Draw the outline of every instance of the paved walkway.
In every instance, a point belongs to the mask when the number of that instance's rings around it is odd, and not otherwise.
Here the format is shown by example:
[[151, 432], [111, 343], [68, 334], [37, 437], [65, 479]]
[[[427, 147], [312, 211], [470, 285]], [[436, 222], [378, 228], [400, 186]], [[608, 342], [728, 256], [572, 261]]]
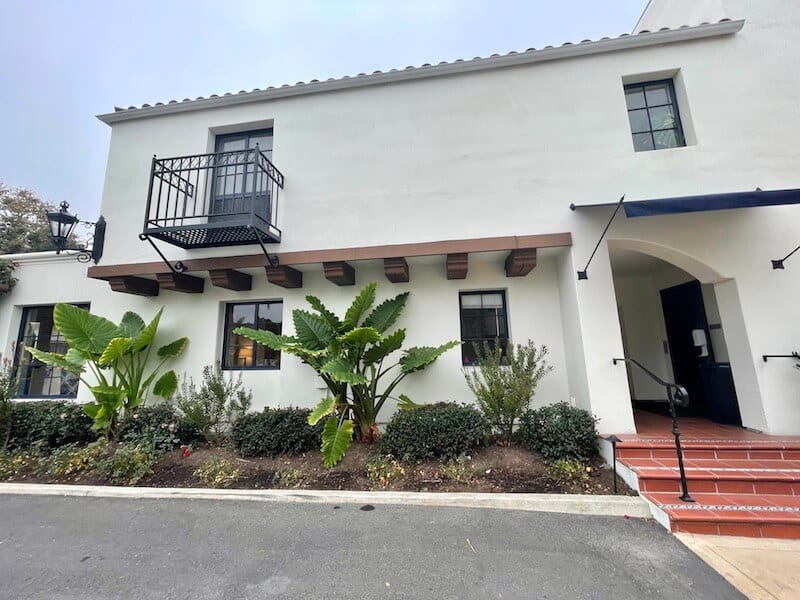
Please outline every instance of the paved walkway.
[[731, 585], [656, 523], [647, 520], [518, 511], [383, 505], [272, 504], [226, 501], [4, 496], [0, 500], [0, 598], [66, 600], [186, 598], [196, 600], [287, 598], [524, 599], [743, 599]]

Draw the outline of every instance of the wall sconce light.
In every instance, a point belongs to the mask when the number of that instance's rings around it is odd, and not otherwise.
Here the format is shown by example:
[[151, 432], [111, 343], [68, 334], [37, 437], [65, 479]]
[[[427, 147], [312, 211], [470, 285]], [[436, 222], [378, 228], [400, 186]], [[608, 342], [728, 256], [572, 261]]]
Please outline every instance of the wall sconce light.
[[[101, 214], [97, 222], [80, 221], [77, 216], [68, 212], [69, 206], [68, 202], [61, 202], [59, 212], [46, 212], [51, 238], [57, 254], [64, 252], [77, 252], [77, 261], [86, 263], [92, 260], [96, 265], [102, 256], [106, 224], [105, 220]], [[70, 245], [70, 238], [75, 228], [79, 223], [93, 227], [93, 233], [91, 237], [89, 246], [83, 244], [72, 247]]]

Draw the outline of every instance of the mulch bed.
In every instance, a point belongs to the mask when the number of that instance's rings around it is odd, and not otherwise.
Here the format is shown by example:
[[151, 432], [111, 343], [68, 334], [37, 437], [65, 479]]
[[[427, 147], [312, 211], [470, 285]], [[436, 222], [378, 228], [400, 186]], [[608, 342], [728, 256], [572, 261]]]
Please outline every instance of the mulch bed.
[[[547, 478], [545, 463], [541, 455], [518, 446], [509, 447], [493, 445], [475, 450], [452, 474], [445, 461], [433, 460], [412, 465], [402, 464], [404, 472], [389, 481], [383, 486], [367, 478], [367, 463], [375, 452], [375, 446], [354, 443], [340, 463], [331, 469], [324, 468], [320, 453], [316, 451], [297, 456], [269, 458], [260, 457], [244, 458], [227, 449], [206, 447], [197, 448], [185, 459], [179, 450], [161, 457], [152, 474], [136, 485], [154, 487], [209, 487], [194, 475], [194, 471], [212, 457], [225, 458], [239, 469], [239, 479], [229, 487], [236, 489], [258, 489], [285, 488], [331, 490], [391, 490], [398, 491], [611, 494], [613, 482], [613, 473], [598, 460], [592, 463], [588, 483], [560, 485]], [[97, 476], [84, 474], [68, 479], [44, 475], [31, 475], [16, 477], [12, 481], [38, 483], [108, 484]], [[618, 478], [618, 494], [637, 495], [622, 480]]]

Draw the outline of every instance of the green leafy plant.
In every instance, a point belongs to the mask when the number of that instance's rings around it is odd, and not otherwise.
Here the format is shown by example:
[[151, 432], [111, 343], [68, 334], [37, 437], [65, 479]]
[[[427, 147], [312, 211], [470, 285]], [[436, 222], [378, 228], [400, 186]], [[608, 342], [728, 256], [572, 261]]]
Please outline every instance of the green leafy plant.
[[14, 402], [8, 448], [12, 450], [25, 450], [36, 447], [46, 451], [70, 444], [85, 444], [97, 440], [98, 434], [92, 427], [92, 419], [84, 413], [81, 405], [70, 401], [32, 401], [28, 402]]
[[13, 408], [14, 404], [13, 401], [18, 391], [18, 381], [11, 361], [0, 354], [0, 451], [4, 450], [8, 447], [11, 431]]
[[500, 438], [508, 442], [512, 439], [514, 425], [529, 406], [539, 381], [553, 369], [547, 362], [548, 348], [544, 346], [537, 347], [531, 340], [524, 345], [515, 345], [509, 344], [505, 353], [498, 342], [492, 347], [486, 342], [475, 347], [477, 358], [476, 366], [463, 370], [468, 385], [474, 394], [478, 405], [495, 431], [499, 434]]
[[232, 427], [230, 436], [233, 446], [244, 456], [263, 456], [272, 457], [280, 455], [297, 455], [319, 447], [322, 427], [320, 423], [312, 427], [308, 421], [310, 411], [291, 407], [278, 409], [265, 409], [261, 412], [248, 414], [237, 420]]
[[367, 464], [367, 476], [371, 483], [383, 488], [387, 487], [389, 484], [405, 475], [405, 469], [401, 463], [396, 460], [393, 456], [386, 454], [379, 454], [371, 457]]
[[546, 469], [546, 478], [559, 485], [571, 485], [584, 484], [590, 480], [589, 468], [582, 462], [578, 460], [569, 458], [570, 459], [561, 459], [548, 463]]
[[186, 422], [170, 404], [162, 402], [151, 406], [139, 406], [128, 413], [120, 422], [117, 438], [130, 444], [147, 444], [151, 446], [158, 452], [169, 452], [181, 444], [190, 444], [201, 439], [202, 433], [196, 425]]
[[13, 272], [15, 267], [14, 263], [8, 260], [0, 259], [0, 296], [10, 292], [17, 283], [17, 279], [13, 277]]
[[55, 449], [46, 460], [46, 473], [61, 477], [68, 477], [93, 470], [97, 462], [108, 456], [108, 443], [102, 439], [85, 446], [68, 445]]
[[279, 468], [275, 473], [273, 477], [273, 484], [275, 487], [290, 488], [297, 488], [301, 487], [304, 481], [306, 474], [305, 465], [298, 468], [286, 467]]
[[401, 411], [395, 414], [386, 426], [386, 430], [380, 441], [380, 446], [382, 451], [404, 461], [410, 462], [426, 460], [433, 458], [455, 458], [485, 443], [489, 433], [489, 427], [483, 415], [473, 407], [451, 403], [441, 403], [423, 406], [414, 411]]
[[239, 480], [240, 473], [239, 469], [232, 464], [229, 460], [219, 457], [212, 457], [206, 461], [194, 471], [193, 475], [205, 483], [215, 488], [227, 488]]
[[448, 461], [440, 467], [440, 473], [442, 477], [451, 481], [459, 483], [469, 483], [474, 479], [476, 474], [474, 466], [470, 465], [470, 457], [466, 455], [461, 455]]
[[33, 447], [27, 450], [12, 452], [0, 451], [0, 481], [4, 481], [23, 474], [39, 472], [42, 468], [43, 460], [42, 454], [38, 447]]
[[183, 420], [198, 427], [207, 441], [214, 444], [220, 444], [232, 424], [247, 413], [252, 403], [252, 392], [244, 390], [240, 372], [236, 378], [231, 374], [226, 378], [219, 362], [214, 367], [204, 366], [202, 373], [202, 384], [198, 390], [191, 378], [183, 380], [180, 392], [176, 399], [176, 405], [182, 414]]
[[148, 444], [120, 445], [111, 456], [97, 462], [97, 472], [116, 485], [135, 485], [143, 478], [151, 474], [158, 459], [158, 453]]
[[520, 424], [520, 437], [528, 447], [539, 452], [548, 460], [572, 459], [587, 462], [598, 453], [597, 442], [596, 419], [587, 411], [572, 406], [565, 402], [560, 402], [534, 410], [528, 410], [523, 414]]
[[[70, 346], [66, 354], [47, 352], [29, 347], [25, 347], [36, 359], [46, 364], [57, 366], [79, 376], [81, 380], [92, 392], [95, 402], [83, 405], [84, 410], [94, 421], [94, 428], [104, 431], [109, 439], [115, 438], [118, 419], [129, 411], [144, 403], [150, 393], [165, 398], [171, 397], [177, 389], [177, 376], [171, 369], [158, 376], [164, 364], [182, 353], [188, 343], [188, 338], [180, 338], [158, 348], [155, 353], [159, 362], [148, 371], [155, 338], [163, 309], [159, 311], [149, 325], [136, 313], [126, 311], [119, 325], [76, 306], [60, 303], [54, 307], [54, 325]], [[83, 377], [87, 369], [96, 381], [90, 382]]]
[[405, 328], [387, 333], [399, 318], [406, 304], [408, 292], [385, 301], [374, 308], [377, 284], [372, 282], [359, 292], [342, 319], [335, 315], [315, 296], [305, 296], [314, 312], [297, 309], [292, 312], [296, 336], [290, 337], [244, 327], [237, 328], [234, 332], [276, 350], [297, 356], [316, 371], [328, 387], [330, 395], [319, 403], [309, 417], [310, 425], [326, 419], [322, 435], [322, 452], [325, 465], [331, 467], [340, 461], [350, 444], [355, 430], [361, 442], [370, 443], [378, 438], [377, 416], [387, 400], [393, 398], [401, 401], [405, 408], [417, 406], [403, 395], [393, 396], [394, 390], [407, 375], [424, 369], [445, 352], [461, 343], [454, 340], [437, 347], [414, 347], [404, 350], [400, 358], [392, 364], [383, 364], [387, 357], [402, 348], [406, 333]]

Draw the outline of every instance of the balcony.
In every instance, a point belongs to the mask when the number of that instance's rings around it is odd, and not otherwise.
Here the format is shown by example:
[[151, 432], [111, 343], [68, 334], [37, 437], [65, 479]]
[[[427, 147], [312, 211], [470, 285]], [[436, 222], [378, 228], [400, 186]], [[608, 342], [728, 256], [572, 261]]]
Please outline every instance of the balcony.
[[186, 249], [272, 243], [280, 242], [282, 232], [276, 227], [279, 191], [284, 185], [284, 177], [259, 148], [255, 148], [172, 158], [153, 158], [143, 234]]

